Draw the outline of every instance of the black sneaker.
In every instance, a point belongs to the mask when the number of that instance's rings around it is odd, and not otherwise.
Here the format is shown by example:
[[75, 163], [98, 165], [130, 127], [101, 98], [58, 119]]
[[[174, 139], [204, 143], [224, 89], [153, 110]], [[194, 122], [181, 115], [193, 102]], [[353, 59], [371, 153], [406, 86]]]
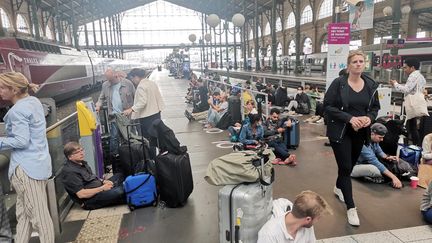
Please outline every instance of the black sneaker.
[[385, 181], [383, 177], [373, 177], [366, 176], [362, 178], [364, 179], [363, 180], [367, 182], [378, 184], [381, 184], [385, 182]]
[[192, 115], [191, 114], [188, 110], [185, 110], [184, 114], [186, 118], [190, 121], [194, 120]]

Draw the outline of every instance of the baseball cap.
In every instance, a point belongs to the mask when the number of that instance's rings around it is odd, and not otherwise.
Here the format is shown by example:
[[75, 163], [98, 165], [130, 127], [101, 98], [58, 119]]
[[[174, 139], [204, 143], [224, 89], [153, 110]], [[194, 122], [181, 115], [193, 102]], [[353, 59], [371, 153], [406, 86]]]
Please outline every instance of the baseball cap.
[[376, 134], [383, 136], [385, 136], [387, 132], [387, 128], [382, 124], [380, 123], [376, 123], [371, 126], [371, 131]]

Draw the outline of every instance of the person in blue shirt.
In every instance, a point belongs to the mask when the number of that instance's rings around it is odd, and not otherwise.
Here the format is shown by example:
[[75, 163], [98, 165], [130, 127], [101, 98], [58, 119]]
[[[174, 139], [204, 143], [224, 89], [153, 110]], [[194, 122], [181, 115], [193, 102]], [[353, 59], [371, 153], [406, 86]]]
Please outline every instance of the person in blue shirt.
[[239, 139], [242, 144], [249, 145], [258, 145], [260, 140], [262, 140], [264, 135], [264, 132], [262, 124], [262, 119], [260, 114], [250, 114], [249, 118], [250, 122], [242, 127], [239, 137]]
[[401, 181], [389, 170], [386, 167], [379, 159], [388, 160], [386, 161], [398, 163], [398, 158], [395, 156], [389, 156], [383, 152], [379, 144], [383, 139], [387, 132], [387, 128], [383, 124], [379, 123], [376, 123], [371, 126], [371, 143], [368, 145], [363, 145], [361, 152], [356, 164], [352, 170], [351, 177], [381, 178], [383, 174], [384, 175], [391, 179], [393, 187], [399, 189], [402, 187]]
[[8, 72], [0, 74], [0, 95], [3, 100], [10, 101], [13, 105], [8, 111], [4, 117], [6, 136], [0, 138], [0, 150], [11, 150], [9, 170], [9, 178], [13, 187], [16, 192], [16, 213], [17, 221], [15, 242], [29, 242], [33, 230], [37, 231], [41, 242], [53, 243], [55, 239], [53, 225], [48, 208], [46, 188], [47, 181], [52, 173], [51, 161], [46, 134], [46, 124], [43, 107], [40, 101], [36, 98], [28, 94], [28, 89], [37, 90], [37, 85], [28, 82], [27, 78], [23, 74], [16, 72]]

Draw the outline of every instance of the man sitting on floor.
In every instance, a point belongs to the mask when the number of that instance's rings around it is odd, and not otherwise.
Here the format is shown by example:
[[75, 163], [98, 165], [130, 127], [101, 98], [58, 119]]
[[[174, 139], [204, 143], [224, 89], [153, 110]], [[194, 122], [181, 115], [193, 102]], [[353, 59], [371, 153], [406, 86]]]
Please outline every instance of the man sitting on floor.
[[290, 154], [287, 148], [287, 146], [282, 139], [282, 135], [285, 131], [291, 127], [291, 119], [279, 119], [280, 111], [276, 108], [272, 108], [270, 112], [270, 117], [266, 121], [264, 125], [265, 130], [264, 131], [264, 135], [268, 141], [267, 143], [269, 147], [273, 147], [275, 150], [275, 154], [277, 158], [272, 162], [273, 164], [284, 165], [290, 165], [294, 166], [298, 163], [295, 161], [296, 157], [294, 154]]
[[292, 210], [288, 209], [286, 213], [272, 218], [261, 228], [258, 234], [258, 243], [288, 243], [292, 242], [311, 243], [316, 242], [316, 239], [313, 226], [324, 214], [332, 214], [332, 210], [326, 201], [317, 193], [310, 191], [304, 191], [297, 195], [293, 205]]
[[391, 179], [393, 187], [398, 189], [402, 187], [402, 184], [395, 174], [388, 170], [384, 164], [380, 162], [379, 158], [388, 161], [388, 163], [399, 163], [398, 166], [404, 168], [407, 170], [411, 170], [407, 172], [413, 172], [412, 170], [407, 163], [407, 162], [401, 160], [395, 156], [390, 156], [384, 153], [381, 148], [379, 144], [383, 139], [387, 132], [387, 128], [383, 124], [379, 123], [376, 123], [371, 126], [371, 143], [368, 145], [363, 145], [361, 152], [356, 165], [355, 165], [351, 174], [351, 177], [362, 177], [367, 180], [373, 182], [379, 183], [384, 181], [383, 175], [384, 175]]
[[67, 159], [61, 173], [61, 180], [65, 189], [73, 201], [79, 204], [83, 209], [92, 210], [113, 205], [122, 204], [126, 202], [125, 195], [122, 183], [124, 178], [122, 174], [115, 174], [108, 180], [101, 179], [92, 173], [91, 169], [84, 159], [84, 149], [76, 142], [68, 142], [64, 147], [64, 153]]

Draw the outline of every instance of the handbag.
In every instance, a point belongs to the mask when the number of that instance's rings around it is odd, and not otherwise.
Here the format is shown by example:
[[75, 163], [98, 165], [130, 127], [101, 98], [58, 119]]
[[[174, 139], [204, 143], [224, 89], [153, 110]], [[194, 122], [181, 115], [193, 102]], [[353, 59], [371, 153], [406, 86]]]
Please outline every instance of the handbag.
[[406, 119], [408, 120], [416, 117], [429, 116], [429, 114], [427, 108], [427, 102], [425, 98], [423, 93], [419, 91], [419, 88], [417, 83], [416, 89], [416, 93], [414, 94], [410, 94], [406, 95], [404, 99], [404, 103], [406, 114]]

